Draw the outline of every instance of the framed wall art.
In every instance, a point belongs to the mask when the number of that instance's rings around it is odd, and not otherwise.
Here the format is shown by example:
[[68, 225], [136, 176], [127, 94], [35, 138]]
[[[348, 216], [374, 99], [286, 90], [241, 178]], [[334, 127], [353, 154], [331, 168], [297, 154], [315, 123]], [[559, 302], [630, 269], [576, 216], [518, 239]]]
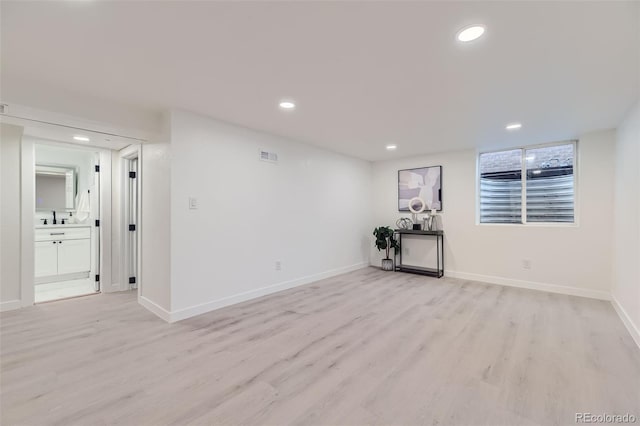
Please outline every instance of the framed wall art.
[[432, 166], [430, 167], [425, 167], [401, 170], [398, 171], [398, 210], [402, 212], [409, 212], [409, 202], [412, 198], [417, 197], [421, 198], [426, 204], [426, 211], [434, 209], [437, 211], [442, 211], [442, 166]]

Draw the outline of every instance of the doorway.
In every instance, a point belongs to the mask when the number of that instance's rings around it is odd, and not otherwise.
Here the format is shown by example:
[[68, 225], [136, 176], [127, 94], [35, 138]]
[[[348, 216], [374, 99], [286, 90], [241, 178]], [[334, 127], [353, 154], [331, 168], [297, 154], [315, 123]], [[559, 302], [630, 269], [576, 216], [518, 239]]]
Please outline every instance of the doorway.
[[127, 284], [129, 288], [121, 288], [123, 289], [134, 290], [138, 289], [140, 282], [140, 264], [139, 247], [140, 225], [140, 191], [141, 187], [140, 172], [140, 147], [133, 145], [120, 151], [122, 190], [122, 202], [121, 221], [122, 235], [121, 282]]
[[99, 271], [100, 267], [100, 154], [90, 148], [69, 146], [36, 140], [34, 144], [34, 172], [33, 179], [35, 183], [34, 240], [34, 302], [38, 303], [87, 295], [95, 294], [100, 291]]
[[[3, 273], [10, 271], [11, 280], [3, 281], [3, 293], [0, 302], [0, 312], [30, 306], [35, 303], [36, 275], [35, 255], [36, 247], [36, 226], [45, 223], [36, 219], [36, 205], [35, 146], [39, 144], [78, 149], [96, 153], [98, 157], [94, 165], [100, 168], [100, 184], [89, 194], [97, 199], [92, 205], [99, 213], [99, 226], [94, 226], [92, 231], [97, 235], [89, 244], [95, 244], [95, 263], [90, 268], [90, 274], [86, 274], [86, 265], [83, 278], [94, 276], [92, 294], [122, 291], [129, 288], [127, 270], [127, 283], [120, 280], [123, 267], [121, 261], [125, 240], [120, 238], [121, 214], [121, 195], [119, 153], [131, 146], [137, 147], [132, 151], [139, 153], [137, 167], [140, 174], [142, 144], [145, 140], [143, 132], [125, 130], [98, 123], [88, 123], [70, 116], [62, 124], [49, 119], [48, 112], [33, 109], [19, 110], [21, 114], [0, 113], [0, 126], [3, 133], [2, 153], [3, 189], [3, 209], [7, 212], [2, 235], [3, 250], [15, 249], [15, 256], [3, 255]], [[53, 234], [48, 244], [57, 249], [61, 246], [53, 241], [63, 241], [62, 267], [58, 268], [57, 258], [49, 258], [48, 276], [57, 275], [60, 270], [65, 273], [77, 273], [72, 264], [68, 270], [70, 258], [87, 265], [77, 254], [81, 250], [66, 250], [70, 246], [62, 239], [56, 240]], [[137, 250], [133, 250], [136, 282], [139, 291], [142, 285], [139, 271], [140, 257], [140, 247], [137, 243]], [[138, 239], [140, 224], [139, 219], [136, 224], [136, 244]], [[136, 205], [138, 219], [140, 217], [140, 203]], [[65, 204], [65, 226], [69, 219]], [[47, 224], [53, 224], [53, 210]], [[138, 179], [138, 199], [140, 199], [140, 179]], [[61, 218], [56, 209], [56, 223]], [[4, 262], [9, 259], [13, 262]]]

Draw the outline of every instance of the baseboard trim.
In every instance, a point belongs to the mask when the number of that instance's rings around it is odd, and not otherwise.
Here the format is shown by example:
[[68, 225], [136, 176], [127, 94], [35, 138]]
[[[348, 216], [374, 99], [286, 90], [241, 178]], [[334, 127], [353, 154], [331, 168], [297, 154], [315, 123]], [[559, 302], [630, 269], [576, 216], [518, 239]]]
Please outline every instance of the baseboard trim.
[[119, 283], [113, 283], [109, 285], [107, 284], [101, 284], [101, 292], [104, 293], [111, 293], [125, 291], [129, 290], [128, 288], [124, 287]]
[[177, 310], [171, 312], [169, 322], [175, 322], [228, 306], [271, 294], [331, 277], [364, 268], [369, 266], [369, 261], [335, 269], [312, 275], [268, 286], [234, 295], [197, 305]]
[[168, 322], [172, 322], [171, 319], [171, 313], [162, 307], [158, 305], [150, 300], [142, 296], [138, 296], [138, 303], [148, 310], [150, 311], [162, 319]]
[[500, 277], [453, 271], [445, 271], [445, 276], [462, 279], [477, 281], [506, 286], [542, 291], [561, 294], [583, 297], [611, 301], [611, 295], [605, 291], [585, 289], [575, 287], [544, 283], [521, 280], [511, 279]]
[[611, 302], [615, 310], [625, 326], [631, 335], [632, 338], [638, 347], [640, 349], [640, 328], [635, 324], [622, 306], [616, 298], [613, 295], [611, 298]]
[[11, 301], [0, 302], [0, 312], [3, 312], [18, 309], [22, 307], [22, 305], [21, 300], [9, 300]]

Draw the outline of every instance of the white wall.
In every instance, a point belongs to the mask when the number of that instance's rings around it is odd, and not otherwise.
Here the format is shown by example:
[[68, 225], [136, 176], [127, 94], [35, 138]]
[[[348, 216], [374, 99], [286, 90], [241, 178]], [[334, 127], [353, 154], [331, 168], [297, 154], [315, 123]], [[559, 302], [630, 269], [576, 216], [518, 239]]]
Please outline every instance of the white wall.
[[20, 231], [21, 227], [20, 184], [20, 168], [22, 128], [18, 126], [0, 124], [0, 271], [0, 310], [6, 310], [20, 307], [20, 262], [21, 258], [20, 254], [21, 240]]
[[[442, 221], [445, 234], [445, 274], [462, 278], [555, 291], [592, 297], [608, 298], [611, 286], [612, 264], [612, 220], [615, 132], [603, 131], [583, 135], [578, 144], [578, 206], [579, 224], [575, 226], [509, 225], [476, 225], [476, 152], [471, 150], [373, 163], [373, 174], [375, 225], [394, 226], [399, 217], [408, 215], [397, 212], [397, 170], [406, 168], [443, 165], [443, 204]], [[380, 254], [372, 247], [371, 264], [380, 265]], [[523, 269], [523, 258], [531, 261], [531, 270]]]
[[[371, 227], [371, 163], [189, 113], [174, 111], [171, 118], [171, 305], [175, 320], [197, 314], [227, 304], [275, 291], [368, 264]], [[259, 161], [260, 148], [276, 152], [280, 161], [277, 165]], [[189, 197], [197, 197], [199, 204], [198, 210], [189, 210]], [[281, 261], [281, 271], [275, 270], [275, 261]], [[145, 167], [145, 180], [149, 173]]]
[[141, 166], [142, 186], [140, 197], [142, 218], [139, 236], [141, 244], [141, 280], [139, 290], [139, 301], [146, 307], [168, 321], [171, 308], [170, 292], [171, 280], [171, 241], [170, 236], [171, 224], [170, 220], [171, 204], [171, 148], [169, 143], [162, 143], [148, 143], [142, 144]]
[[614, 304], [640, 347], [640, 194], [640, 103], [637, 103], [627, 116], [625, 120], [619, 127], [617, 133], [617, 142], [615, 162], [615, 227], [613, 296]]

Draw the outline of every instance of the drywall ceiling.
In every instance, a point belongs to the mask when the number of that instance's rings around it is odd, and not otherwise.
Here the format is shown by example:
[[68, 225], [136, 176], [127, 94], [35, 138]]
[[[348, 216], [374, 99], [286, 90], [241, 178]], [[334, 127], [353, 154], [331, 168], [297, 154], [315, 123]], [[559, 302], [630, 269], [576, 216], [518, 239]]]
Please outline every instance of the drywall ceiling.
[[[128, 107], [128, 117], [157, 114], [171, 108], [184, 109], [366, 159], [375, 160], [474, 147], [487, 148], [569, 139], [591, 130], [616, 127], [638, 96], [640, 73], [640, 2], [191, 2], [108, 2], [93, 1], [47, 2], [1, 2], [1, 100], [69, 113], [114, 116], [108, 108]], [[487, 25], [485, 37], [465, 45], [455, 40], [457, 30], [475, 22]], [[283, 97], [296, 101], [296, 111], [284, 112], [276, 106]], [[514, 121], [523, 122], [520, 132], [506, 132], [503, 126]], [[395, 153], [384, 150], [389, 142], [399, 145]], [[90, 107], [82, 108], [85, 99], [91, 99]]]

